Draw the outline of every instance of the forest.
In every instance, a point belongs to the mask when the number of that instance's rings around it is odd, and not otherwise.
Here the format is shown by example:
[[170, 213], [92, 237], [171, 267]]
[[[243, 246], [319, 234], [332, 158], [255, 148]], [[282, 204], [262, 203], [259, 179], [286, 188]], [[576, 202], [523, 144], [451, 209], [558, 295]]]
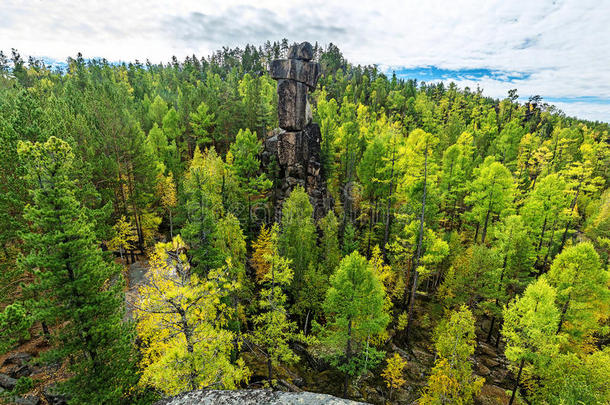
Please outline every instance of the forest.
[[314, 60], [320, 64], [321, 77], [309, 97], [314, 122], [320, 126], [322, 175], [333, 206], [317, 219], [305, 189], [295, 186], [281, 206], [281, 218], [276, 218], [277, 169], [261, 160], [264, 142], [278, 124], [276, 83], [267, 72], [270, 61], [287, 56], [288, 40], [223, 49], [207, 57], [189, 57], [159, 65], [148, 62], [114, 63], [101, 59], [69, 58], [65, 67], [49, 67], [41, 60], [0, 53], [0, 384], [0, 401], [12, 403], [146, 404], [191, 390], [264, 388], [313, 391], [376, 404], [610, 404], [610, 190], [610, 125], [569, 117], [537, 95], [522, 103], [515, 88], [502, 100], [486, 97], [483, 90], [400, 78], [370, 66], [352, 66], [335, 45], [314, 46]]

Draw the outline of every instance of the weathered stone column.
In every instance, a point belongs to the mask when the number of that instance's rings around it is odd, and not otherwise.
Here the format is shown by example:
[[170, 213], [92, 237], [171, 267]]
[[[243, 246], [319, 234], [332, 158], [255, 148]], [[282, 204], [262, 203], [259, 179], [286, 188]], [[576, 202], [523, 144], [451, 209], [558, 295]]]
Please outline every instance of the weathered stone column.
[[276, 220], [280, 220], [282, 203], [295, 186], [300, 185], [304, 187], [314, 208], [314, 217], [317, 219], [323, 216], [330, 206], [331, 202], [327, 195], [325, 181], [323, 175], [320, 154], [321, 135], [318, 124], [312, 123], [311, 109], [307, 97], [308, 91], [315, 89], [320, 73], [319, 64], [313, 61], [313, 48], [308, 42], [292, 45], [287, 59], [273, 60], [270, 65], [270, 76], [278, 81], [278, 113], [279, 129], [274, 130], [266, 140], [263, 155], [263, 162], [269, 164], [275, 159], [280, 172], [281, 186], [274, 191], [276, 211]]

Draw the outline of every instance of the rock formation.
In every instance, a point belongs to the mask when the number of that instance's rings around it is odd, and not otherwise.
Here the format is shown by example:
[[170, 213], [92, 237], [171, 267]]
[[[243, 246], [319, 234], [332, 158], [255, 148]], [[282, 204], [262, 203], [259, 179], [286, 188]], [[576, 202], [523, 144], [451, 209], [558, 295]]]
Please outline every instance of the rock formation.
[[270, 68], [271, 77], [277, 80], [279, 128], [272, 131], [265, 142], [262, 158], [263, 164], [270, 166], [274, 160], [278, 167], [280, 184], [274, 191], [275, 213], [276, 220], [280, 220], [282, 203], [295, 186], [302, 185], [309, 196], [314, 210], [314, 217], [317, 219], [323, 216], [332, 203], [327, 195], [324, 176], [322, 169], [320, 148], [321, 138], [319, 126], [312, 122], [312, 116], [306, 92], [314, 89], [320, 74], [319, 64], [311, 61], [313, 57], [313, 48], [308, 42], [292, 45], [287, 59], [280, 59], [272, 61]]
[[252, 390], [236, 390], [232, 391], [214, 390], [202, 390], [189, 392], [172, 398], [164, 399], [154, 404], [157, 405], [244, 405], [255, 404], [278, 405], [295, 405], [299, 404], [318, 405], [354, 405], [363, 403], [338, 398], [330, 395], [305, 392], [297, 392], [299, 393], [275, 391], [260, 389], [254, 389]]

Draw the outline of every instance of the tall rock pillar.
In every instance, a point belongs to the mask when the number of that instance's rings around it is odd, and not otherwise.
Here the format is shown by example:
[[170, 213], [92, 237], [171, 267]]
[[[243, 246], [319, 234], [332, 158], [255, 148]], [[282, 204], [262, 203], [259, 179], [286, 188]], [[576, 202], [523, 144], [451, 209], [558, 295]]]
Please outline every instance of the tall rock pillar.
[[321, 218], [329, 208], [331, 201], [327, 195], [325, 181], [322, 171], [321, 156], [321, 133], [318, 125], [312, 122], [312, 116], [307, 97], [308, 90], [314, 90], [320, 74], [319, 64], [311, 61], [313, 57], [313, 48], [308, 42], [292, 45], [287, 59], [273, 60], [270, 66], [270, 76], [277, 80], [279, 129], [273, 130], [265, 142], [262, 162], [270, 164], [273, 159], [278, 165], [280, 184], [274, 191], [276, 211], [276, 220], [280, 220], [282, 203], [295, 186], [302, 185], [310, 197], [316, 219]]

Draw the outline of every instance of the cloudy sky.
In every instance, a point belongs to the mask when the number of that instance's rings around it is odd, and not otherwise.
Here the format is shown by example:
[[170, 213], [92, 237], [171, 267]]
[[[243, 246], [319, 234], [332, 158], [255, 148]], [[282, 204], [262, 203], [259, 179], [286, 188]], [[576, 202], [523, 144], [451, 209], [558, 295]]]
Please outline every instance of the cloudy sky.
[[172, 55], [180, 57], [193, 54], [206, 56], [223, 46], [242, 46], [247, 43], [262, 45], [266, 40], [317, 41], [321, 44], [333, 43], [339, 46], [348, 60], [357, 64], [378, 64], [389, 72], [394, 71], [402, 77], [414, 77], [428, 81], [440, 80], [455, 81], [459, 86], [482, 87], [486, 95], [503, 98], [509, 89], [516, 88], [522, 99], [538, 94], [570, 115], [610, 122], [610, 0], [482, 0], [324, 1], [280, 1], [260, 0], [249, 2], [230, 0], [169, 1], [141, 0], [64, 1], [0, 0], [0, 49], [7, 53], [14, 47], [22, 54], [62, 60], [81, 51], [85, 58], [102, 57], [112, 61], [150, 60], [154, 62], [168, 61]]

